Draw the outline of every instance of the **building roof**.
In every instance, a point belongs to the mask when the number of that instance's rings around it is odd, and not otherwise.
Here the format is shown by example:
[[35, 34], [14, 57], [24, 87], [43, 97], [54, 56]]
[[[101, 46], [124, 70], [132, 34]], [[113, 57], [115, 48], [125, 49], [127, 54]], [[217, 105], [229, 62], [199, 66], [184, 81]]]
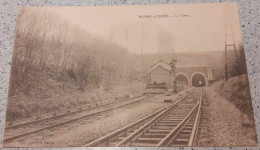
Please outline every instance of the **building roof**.
[[160, 60], [158, 61], [151, 66], [150, 71], [151, 72], [156, 69], [156, 68], [160, 66], [161, 67], [168, 71], [171, 71], [171, 66], [166, 62], [162, 60]]
[[160, 66], [154, 67], [156, 68], [151, 69], [150, 73], [154, 71], [158, 68], [161, 68], [169, 72], [171, 72], [171, 70], [169, 70], [159, 65]]
[[160, 58], [157, 62], [150, 66], [152, 67], [159, 63], [163, 63], [169, 65], [169, 63], [161, 59]]

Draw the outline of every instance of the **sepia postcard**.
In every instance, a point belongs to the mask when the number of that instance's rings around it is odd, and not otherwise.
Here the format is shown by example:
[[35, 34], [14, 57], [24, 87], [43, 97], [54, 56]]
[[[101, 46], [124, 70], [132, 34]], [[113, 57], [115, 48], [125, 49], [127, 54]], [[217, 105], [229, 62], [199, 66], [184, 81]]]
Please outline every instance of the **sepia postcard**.
[[17, 17], [7, 107], [3, 146], [8, 147], [191, 147], [228, 146], [257, 146], [257, 137], [247, 72], [245, 55], [239, 20], [238, 7], [236, 3], [203, 3], [201, 4], [192, 4], [129, 6], [68, 7], [25, 7], [20, 9]]

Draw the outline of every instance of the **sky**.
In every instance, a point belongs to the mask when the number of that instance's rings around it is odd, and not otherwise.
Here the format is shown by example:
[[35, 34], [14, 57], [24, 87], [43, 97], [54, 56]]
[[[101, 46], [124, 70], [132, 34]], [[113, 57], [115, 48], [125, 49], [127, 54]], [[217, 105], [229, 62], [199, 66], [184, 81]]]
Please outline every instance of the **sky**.
[[[236, 3], [206, 3], [202, 4], [180, 4], [168, 5], [122, 6], [76, 7], [53, 7], [49, 8], [66, 20], [99, 37], [109, 42], [116, 43], [127, 48], [129, 52], [137, 54], [144, 53], [156, 53], [159, 51], [184, 52], [214, 51], [219, 50], [224, 50], [225, 42], [225, 28], [230, 35], [233, 30], [234, 41], [237, 45], [242, 42], [238, 11]], [[232, 37], [228, 35], [227, 40], [228, 43], [232, 43]], [[164, 17], [159, 17], [160, 15]]]

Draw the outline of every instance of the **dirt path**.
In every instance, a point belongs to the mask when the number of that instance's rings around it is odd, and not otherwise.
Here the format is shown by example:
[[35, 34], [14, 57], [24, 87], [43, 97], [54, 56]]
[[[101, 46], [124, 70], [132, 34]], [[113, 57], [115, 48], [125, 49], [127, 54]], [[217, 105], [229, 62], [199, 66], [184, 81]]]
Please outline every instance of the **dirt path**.
[[254, 127], [254, 122], [248, 118], [245, 114], [241, 113], [236, 107], [224, 98], [214, 91], [213, 87], [208, 87], [205, 91], [204, 104], [202, 112], [204, 117], [201, 119], [198, 138], [196, 142], [196, 146], [252, 146], [257, 145], [255, 128]]

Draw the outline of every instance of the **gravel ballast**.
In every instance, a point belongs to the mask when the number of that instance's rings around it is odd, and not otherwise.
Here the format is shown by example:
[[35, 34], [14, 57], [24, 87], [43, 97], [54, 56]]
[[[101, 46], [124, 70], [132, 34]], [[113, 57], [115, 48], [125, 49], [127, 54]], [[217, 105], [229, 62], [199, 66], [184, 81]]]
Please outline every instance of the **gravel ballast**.
[[238, 110], [235, 105], [231, 103], [215, 91], [213, 87], [208, 87], [205, 91], [204, 101], [207, 101], [208, 105], [203, 107], [202, 113], [203, 117], [200, 122], [200, 127], [198, 131], [198, 138], [196, 142], [197, 146], [257, 146], [257, 141], [256, 137], [257, 137], [255, 128], [254, 121], [250, 119], [247, 115]]
[[74, 147], [83, 146], [92, 141], [96, 139], [106, 135], [117, 130], [134, 122], [150, 114], [170, 105], [171, 103], [165, 103], [162, 101], [166, 98], [172, 98], [175, 102], [181, 95], [173, 95], [169, 96], [163, 95], [156, 95], [156, 96], [146, 101], [141, 102], [117, 109], [110, 113], [105, 117], [101, 119], [95, 119], [87, 123], [75, 122], [71, 124], [64, 125], [64, 127], [44, 132], [43, 134], [38, 134], [34, 135], [6, 144], [5, 147], [11, 146], [14, 147]]

